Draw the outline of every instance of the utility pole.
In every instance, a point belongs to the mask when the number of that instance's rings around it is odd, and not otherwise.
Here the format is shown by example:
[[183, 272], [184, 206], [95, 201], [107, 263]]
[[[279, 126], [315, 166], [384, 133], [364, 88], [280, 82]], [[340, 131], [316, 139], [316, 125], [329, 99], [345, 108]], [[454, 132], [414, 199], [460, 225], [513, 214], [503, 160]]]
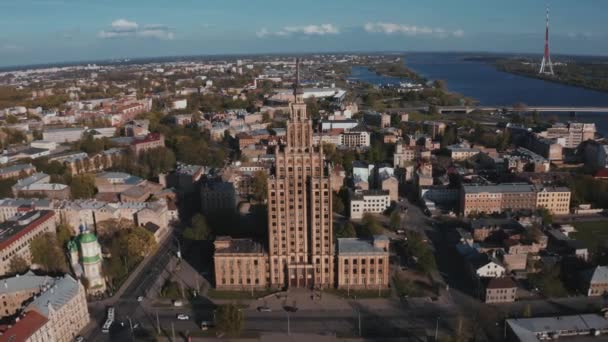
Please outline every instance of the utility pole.
[[436, 324], [434, 337], [434, 341], [436, 342], [438, 339], [438, 329], [439, 321], [440, 317], [438, 316], [436, 320]]
[[289, 337], [290, 335], [290, 315], [288, 311], [287, 313], [287, 333]]
[[172, 333], [172, 341], [174, 342], [175, 340], [175, 335], [174, 324], [172, 321], [171, 325]]
[[158, 312], [158, 310], [156, 310], [156, 317], [157, 329], [157, 333], [160, 335], [161, 332], [159, 319]]

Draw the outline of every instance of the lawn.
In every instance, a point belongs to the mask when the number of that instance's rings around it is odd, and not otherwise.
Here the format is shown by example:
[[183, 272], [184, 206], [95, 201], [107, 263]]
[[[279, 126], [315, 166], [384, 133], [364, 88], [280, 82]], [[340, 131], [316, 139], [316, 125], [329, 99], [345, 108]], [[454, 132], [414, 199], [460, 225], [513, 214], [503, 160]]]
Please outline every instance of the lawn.
[[577, 222], [573, 224], [577, 231], [573, 236], [573, 238], [583, 241], [592, 251], [596, 251], [600, 245], [606, 243], [608, 240], [608, 222], [604, 221], [597, 221], [593, 222]]
[[386, 298], [390, 296], [390, 289], [380, 289], [380, 291], [377, 289], [358, 290], [350, 289], [352, 290], [344, 289], [336, 289], [332, 288], [330, 289], [324, 289], [323, 292], [334, 295], [338, 297], [345, 298], [352, 298], [350, 299], [358, 298], [362, 299], [371, 298]]
[[271, 294], [277, 292], [276, 290], [253, 291], [253, 293], [250, 291], [220, 291], [213, 289], [209, 289], [207, 296], [212, 299], [225, 300], [248, 300], [261, 298]]

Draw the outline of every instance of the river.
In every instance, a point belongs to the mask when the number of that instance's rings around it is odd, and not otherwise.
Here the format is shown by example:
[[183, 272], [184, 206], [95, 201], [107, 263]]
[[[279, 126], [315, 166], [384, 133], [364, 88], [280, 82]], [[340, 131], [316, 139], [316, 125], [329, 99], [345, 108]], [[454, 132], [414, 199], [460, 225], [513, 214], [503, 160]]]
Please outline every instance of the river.
[[[477, 100], [481, 105], [494, 106], [503, 106], [521, 103], [537, 106], [595, 106], [608, 107], [608, 93], [581, 88], [511, 74], [496, 70], [492, 64], [480, 61], [464, 61], [466, 57], [476, 56], [474, 54], [454, 53], [411, 53], [404, 56], [406, 66], [430, 81], [440, 79], [445, 80], [449, 90]], [[549, 115], [558, 117], [560, 121], [575, 120], [581, 122], [595, 122], [598, 130], [603, 136], [608, 136], [608, 113], [581, 113], [574, 119], [567, 113], [543, 113]], [[365, 68], [355, 67], [350, 78], [377, 84], [386, 84], [398, 82], [397, 78], [379, 76]]]

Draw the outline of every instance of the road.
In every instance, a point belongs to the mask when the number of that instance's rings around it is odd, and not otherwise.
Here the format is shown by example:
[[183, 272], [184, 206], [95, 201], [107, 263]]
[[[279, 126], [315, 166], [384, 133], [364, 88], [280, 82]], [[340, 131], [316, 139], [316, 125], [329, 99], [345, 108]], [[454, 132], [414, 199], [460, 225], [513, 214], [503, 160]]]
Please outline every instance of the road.
[[147, 263], [132, 280], [118, 297], [96, 302], [89, 303], [89, 310], [92, 320], [100, 324], [95, 329], [87, 333], [85, 337], [90, 341], [114, 341], [113, 336], [101, 333], [101, 327], [106, 317], [106, 309], [110, 306], [114, 306], [118, 320], [126, 320], [127, 318], [148, 319], [150, 315], [145, 312], [144, 307], [137, 302], [137, 296], [145, 296], [146, 292], [151, 288], [156, 280], [165, 269], [172, 255], [175, 255], [177, 250], [174, 238], [169, 235], [158, 247], [155, 254], [151, 255]]

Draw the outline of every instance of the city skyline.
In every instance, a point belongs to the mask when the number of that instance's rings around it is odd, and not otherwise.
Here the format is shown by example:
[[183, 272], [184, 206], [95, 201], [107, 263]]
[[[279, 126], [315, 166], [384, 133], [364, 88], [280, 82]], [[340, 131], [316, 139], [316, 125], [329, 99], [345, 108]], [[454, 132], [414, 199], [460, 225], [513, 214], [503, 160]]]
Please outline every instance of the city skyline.
[[[139, 58], [188, 55], [242, 54], [377, 51], [480, 51], [542, 54], [545, 3], [519, 0], [504, 4], [489, 4], [475, 0], [467, 0], [456, 3], [440, 0], [422, 4], [384, 0], [375, 2], [311, 1], [302, 6], [267, 0], [253, 7], [242, 1], [213, 1], [202, 4], [191, 1], [182, 1], [170, 7], [159, 1], [120, 3], [112, 0], [93, 4], [67, 0], [29, 0], [0, 5], [0, 43], [0, 66], [7, 66], [127, 58]], [[552, 49], [557, 54], [608, 55], [608, 44], [602, 44], [608, 36], [608, 30], [602, 26], [601, 13], [608, 9], [608, 4], [584, 1], [573, 8], [564, 0], [550, 1], [552, 12]]]

